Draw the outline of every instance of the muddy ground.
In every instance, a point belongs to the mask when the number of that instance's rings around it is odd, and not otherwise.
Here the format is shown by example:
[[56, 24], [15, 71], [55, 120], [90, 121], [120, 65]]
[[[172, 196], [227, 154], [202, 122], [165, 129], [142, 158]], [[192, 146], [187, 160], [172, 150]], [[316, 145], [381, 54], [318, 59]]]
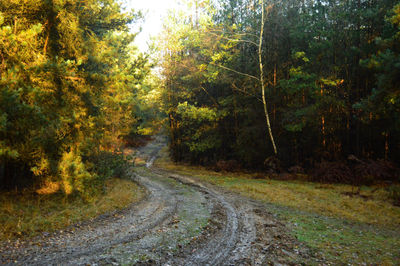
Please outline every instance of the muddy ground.
[[147, 190], [147, 195], [141, 202], [121, 211], [103, 215], [94, 219], [51, 234], [45, 233], [31, 240], [19, 240], [0, 243], [0, 264], [35, 265], [263, 265], [328, 264], [319, 259], [318, 253], [309, 249], [289, 234], [290, 228], [275, 217], [264, 204], [224, 191], [208, 184], [204, 184], [192, 177], [183, 176], [151, 166], [159, 151], [166, 143], [165, 138], [160, 136], [136, 153], [137, 158], [146, 163], [142, 166], [134, 166], [130, 171], [130, 177]]

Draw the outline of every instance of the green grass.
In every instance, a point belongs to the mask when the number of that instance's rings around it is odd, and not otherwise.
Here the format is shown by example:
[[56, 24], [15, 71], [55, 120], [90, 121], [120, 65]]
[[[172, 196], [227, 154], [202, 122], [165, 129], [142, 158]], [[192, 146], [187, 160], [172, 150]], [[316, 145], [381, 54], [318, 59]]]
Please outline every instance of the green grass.
[[[105, 194], [93, 195], [89, 202], [85, 201], [78, 197], [71, 197], [67, 198], [63, 195], [59, 193], [37, 194], [32, 191], [14, 192], [8, 192], [0, 194], [0, 240], [12, 239], [22, 237], [32, 237], [41, 232], [51, 232], [68, 226], [80, 221], [86, 220], [97, 216], [101, 214], [126, 207], [132, 203], [141, 199], [144, 195], [144, 191], [133, 182], [125, 179], [111, 178], [106, 183], [106, 190]], [[50, 193], [53, 189], [48, 189]]]
[[199, 167], [184, 165], [177, 165], [170, 162], [164, 152], [163, 157], [156, 162], [156, 166], [177, 172], [184, 175], [194, 176], [199, 179], [245, 196], [265, 202], [268, 209], [290, 224], [292, 234], [309, 246], [322, 252], [322, 256], [335, 263], [366, 264], [374, 263], [381, 264], [400, 264], [400, 208], [392, 205], [389, 199], [389, 192], [383, 188], [375, 187], [361, 187], [361, 196], [349, 196], [345, 193], [351, 192], [353, 188], [347, 185], [324, 185], [316, 183], [299, 181], [258, 180], [252, 178], [256, 174], [242, 173], [218, 173]]

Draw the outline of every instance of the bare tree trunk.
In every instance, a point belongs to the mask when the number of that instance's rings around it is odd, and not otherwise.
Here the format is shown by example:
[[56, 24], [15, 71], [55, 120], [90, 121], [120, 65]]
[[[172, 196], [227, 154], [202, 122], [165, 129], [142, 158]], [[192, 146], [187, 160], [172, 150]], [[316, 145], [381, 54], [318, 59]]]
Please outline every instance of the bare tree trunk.
[[264, 27], [264, 22], [265, 24], [264, 17], [264, 0], [261, 0], [262, 15], [261, 20], [261, 27], [259, 41], [258, 51], [259, 61], [260, 77], [260, 81], [262, 92], [262, 98], [264, 109], [267, 125], [268, 130], [271, 142], [272, 142], [273, 147], [275, 155], [277, 155], [277, 149], [272, 132], [269, 115], [268, 113], [267, 104], [265, 96], [265, 92], [264, 75], [263, 71], [262, 54], [262, 46]]

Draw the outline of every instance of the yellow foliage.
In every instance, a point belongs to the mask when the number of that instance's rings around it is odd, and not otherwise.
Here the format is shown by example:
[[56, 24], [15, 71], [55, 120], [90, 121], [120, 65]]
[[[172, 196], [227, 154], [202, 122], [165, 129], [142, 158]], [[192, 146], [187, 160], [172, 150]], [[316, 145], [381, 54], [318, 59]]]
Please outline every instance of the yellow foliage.
[[82, 194], [85, 192], [86, 186], [89, 180], [92, 179], [92, 175], [86, 170], [86, 168], [79, 155], [77, 155], [72, 151], [68, 152], [65, 152], [62, 157], [61, 161], [59, 165], [59, 169], [62, 185], [63, 192], [68, 195], [75, 191], [77, 191]]
[[40, 195], [48, 194], [52, 194], [55, 193], [60, 190], [60, 183], [58, 182], [47, 181], [41, 188], [36, 190], [36, 193]]

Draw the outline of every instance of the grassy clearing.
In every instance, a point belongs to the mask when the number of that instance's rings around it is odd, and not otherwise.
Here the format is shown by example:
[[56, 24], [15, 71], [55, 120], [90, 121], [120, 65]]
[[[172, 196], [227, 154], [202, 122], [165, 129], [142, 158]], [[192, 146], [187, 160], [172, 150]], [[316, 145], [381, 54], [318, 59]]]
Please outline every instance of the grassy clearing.
[[268, 208], [274, 213], [291, 224], [292, 232], [298, 239], [321, 251], [323, 256], [336, 263], [344, 263], [357, 264], [366, 263], [391, 264], [400, 264], [400, 208], [392, 205], [389, 200], [389, 192], [382, 188], [361, 187], [361, 197], [357, 196], [352, 197], [345, 194], [352, 191], [352, 187], [347, 185], [323, 185], [309, 182], [291, 181], [261, 180], [251, 179], [256, 175], [243, 173], [220, 173], [209, 171], [204, 168], [173, 164], [167, 158], [164, 150], [164, 156], [156, 162], [157, 166], [186, 175], [194, 176], [202, 180], [248, 197], [263, 201], [267, 204]]
[[58, 193], [36, 195], [32, 191], [16, 192], [9, 192], [0, 194], [0, 240], [12, 239], [19, 237], [31, 237], [36, 235], [41, 232], [49, 232], [66, 227], [80, 221], [86, 220], [97, 216], [101, 214], [126, 207], [132, 203], [141, 199], [144, 195], [144, 191], [133, 182], [125, 179], [112, 178], [108, 180], [105, 185], [105, 194], [100, 194], [96, 195], [87, 202], [78, 197], [73, 197], [67, 198]]

